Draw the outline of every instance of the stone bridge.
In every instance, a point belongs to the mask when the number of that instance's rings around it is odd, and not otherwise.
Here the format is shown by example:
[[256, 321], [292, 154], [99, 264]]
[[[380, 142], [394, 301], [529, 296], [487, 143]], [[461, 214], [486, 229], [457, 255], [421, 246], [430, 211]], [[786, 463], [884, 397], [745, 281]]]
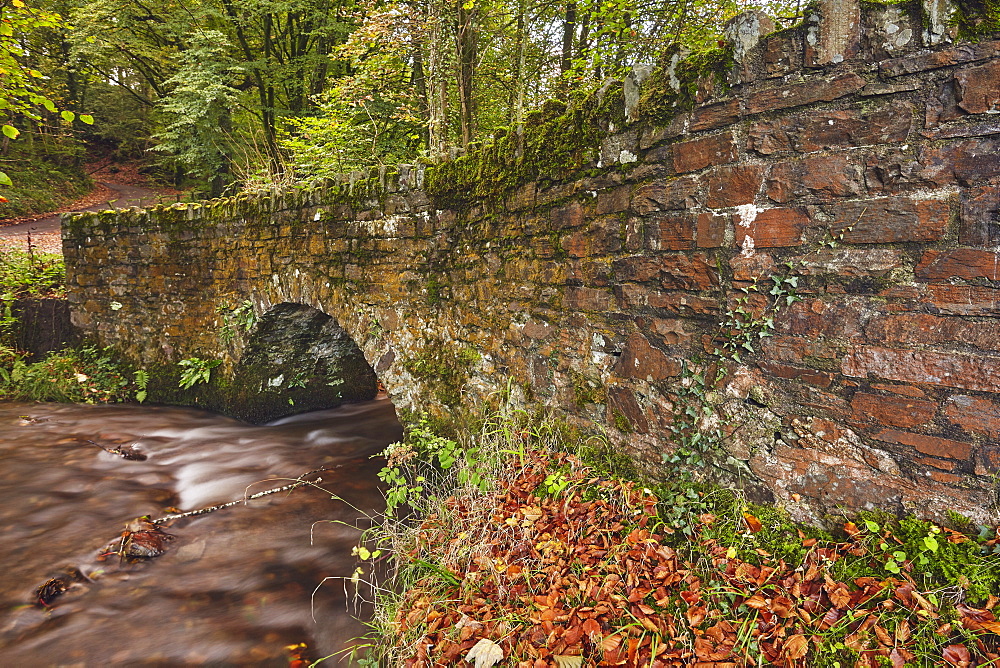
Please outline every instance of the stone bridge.
[[[648, 74], [644, 69], [569, 106], [553, 101], [529, 116], [523, 131], [496, 136], [468, 154], [429, 168], [401, 166], [348, 176], [312, 189], [69, 217], [63, 226], [74, 322], [90, 336], [154, 372], [152, 399], [201, 404], [255, 420], [374, 394], [376, 376], [404, 417], [418, 411], [450, 419], [508, 395], [530, 409], [544, 410], [583, 432], [599, 432], [654, 470], [677, 448], [674, 430], [690, 434], [694, 419], [682, 407], [697, 406], [705, 453], [719, 479], [738, 480], [753, 498], [783, 504], [798, 518], [816, 520], [841, 508], [880, 508], [942, 518], [951, 509], [983, 522], [997, 519], [995, 474], [1000, 468], [1000, 262], [1000, 43], [993, 34], [962, 42], [957, 30], [975, 31], [976, 19], [946, 1], [896, 5], [827, 1], [799, 27], [775, 32], [764, 15], [744, 14], [729, 27], [730, 45], [713, 56], [671, 60]], [[179, 391], [177, 361], [193, 358], [222, 361], [209, 384]]]

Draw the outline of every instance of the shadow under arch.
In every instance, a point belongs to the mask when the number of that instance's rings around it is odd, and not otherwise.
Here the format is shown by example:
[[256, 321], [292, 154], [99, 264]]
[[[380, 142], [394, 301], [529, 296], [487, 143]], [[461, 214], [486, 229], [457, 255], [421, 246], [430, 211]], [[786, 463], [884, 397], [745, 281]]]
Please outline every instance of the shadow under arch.
[[248, 337], [240, 357], [233, 370], [229, 414], [244, 421], [259, 424], [292, 414], [335, 407], [345, 402], [373, 400], [379, 391], [376, 374], [353, 339], [334, 318], [313, 307], [297, 303], [284, 302], [273, 306], [261, 315]]

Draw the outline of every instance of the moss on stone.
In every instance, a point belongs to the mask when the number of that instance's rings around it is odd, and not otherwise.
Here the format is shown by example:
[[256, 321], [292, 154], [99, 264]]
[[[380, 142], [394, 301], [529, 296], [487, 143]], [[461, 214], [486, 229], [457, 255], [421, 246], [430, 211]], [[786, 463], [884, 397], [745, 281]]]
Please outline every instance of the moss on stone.
[[442, 405], [449, 407], [459, 406], [461, 400], [461, 392], [472, 368], [480, 359], [480, 355], [477, 351], [463, 347], [454, 342], [446, 342], [440, 339], [432, 339], [424, 345], [420, 352], [404, 360], [402, 366], [428, 389]]
[[506, 194], [518, 186], [531, 181], [564, 179], [596, 164], [595, 148], [611, 129], [624, 125], [624, 95], [620, 83], [592, 93], [582, 98], [571, 100], [569, 104], [556, 100], [547, 101], [540, 109], [526, 114], [523, 134], [502, 134], [477, 151], [428, 169], [426, 176], [426, 192], [438, 208], [455, 208], [469, 205], [476, 200], [494, 204], [499, 203]]
[[1000, 0], [955, 0], [957, 10], [952, 21], [957, 25], [959, 38], [975, 40], [989, 36], [1000, 31]]
[[638, 116], [661, 125], [668, 123], [680, 112], [689, 110], [695, 106], [699, 88], [710, 82], [718, 93], [724, 93], [728, 88], [728, 75], [735, 63], [733, 48], [729, 45], [705, 51], [696, 52], [675, 61], [673, 54], [659, 65], [643, 85], [636, 112]]

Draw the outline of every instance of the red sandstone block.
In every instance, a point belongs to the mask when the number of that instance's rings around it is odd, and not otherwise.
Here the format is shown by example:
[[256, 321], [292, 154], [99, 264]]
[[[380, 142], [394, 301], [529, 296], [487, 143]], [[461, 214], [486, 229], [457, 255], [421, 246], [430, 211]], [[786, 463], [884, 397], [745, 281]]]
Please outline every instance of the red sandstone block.
[[804, 115], [802, 125], [795, 142], [796, 149], [803, 152], [810, 152], [833, 148], [895, 143], [905, 141], [909, 133], [911, 125], [911, 106], [907, 103], [896, 99], [885, 107], [871, 113], [866, 113], [858, 109], [846, 110]]
[[928, 422], [934, 417], [937, 407], [936, 403], [928, 401], [904, 397], [868, 394], [859, 392], [855, 394], [851, 404], [854, 412], [853, 417], [858, 422], [871, 422], [905, 428], [911, 428]]
[[798, 272], [804, 275], [814, 276], [827, 275], [845, 278], [883, 276], [909, 262], [908, 256], [897, 250], [881, 248], [863, 248], [841, 247], [817, 250], [791, 259], [791, 261], [799, 264]]
[[675, 171], [679, 173], [695, 171], [711, 166], [730, 163], [736, 160], [737, 154], [737, 145], [731, 130], [720, 134], [679, 143], [673, 146], [673, 158]]
[[859, 299], [848, 299], [826, 300], [817, 298], [800, 301], [783, 310], [781, 316], [777, 321], [778, 331], [802, 337], [814, 341], [820, 339], [838, 339], [857, 340], [860, 334], [859, 327], [870, 306], [867, 300]]
[[929, 146], [921, 150], [919, 160], [922, 167], [919, 177], [938, 186], [945, 186], [957, 183], [970, 186], [979, 186], [989, 179], [1000, 176], [1000, 138], [993, 136], [953, 141], [941, 146]]
[[774, 88], [756, 93], [747, 100], [747, 113], [758, 113], [777, 110], [823, 101], [831, 101], [861, 90], [865, 85], [865, 80], [857, 74], [850, 72], [828, 79], [820, 79]]
[[611, 385], [607, 388], [608, 396], [608, 425], [617, 429], [621, 418], [625, 418], [628, 429], [636, 433], [649, 433], [649, 421], [637, 401], [633, 392], [625, 386]]
[[694, 132], [719, 128], [733, 123], [739, 118], [740, 108], [739, 98], [715, 103], [697, 108], [692, 112], [689, 130]]
[[659, 262], [657, 258], [648, 256], [633, 256], [615, 260], [612, 264], [612, 271], [615, 280], [621, 282], [627, 281], [634, 282], [646, 282], [659, 277], [660, 273]]
[[971, 455], [971, 444], [969, 443], [909, 432], [886, 429], [874, 434], [873, 438], [886, 442], [909, 446], [924, 454], [945, 459], [967, 460]]
[[632, 198], [631, 210], [640, 215], [645, 215], [656, 211], [669, 210], [685, 210], [695, 205], [698, 186], [698, 180], [692, 177], [682, 177], [668, 180], [660, 180], [649, 183], [637, 188]]
[[761, 280], [775, 273], [776, 265], [774, 260], [770, 255], [763, 253], [755, 253], [746, 257], [741, 254], [734, 257], [730, 260], [730, 265], [733, 271], [733, 278], [737, 281], [748, 281]]
[[749, 126], [747, 138], [747, 148], [763, 155], [770, 155], [794, 150], [792, 133], [797, 129], [788, 119], [762, 121]]
[[949, 250], [927, 250], [914, 270], [916, 278], [929, 281], [948, 280], [953, 278], [970, 279], [985, 278], [991, 280], [1000, 280], [1000, 254], [989, 251], [973, 249], [953, 249]]
[[599, 215], [626, 211], [629, 207], [631, 194], [629, 186], [625, 185], [615, 188], [602, 190], [598, 195], [596, 206], [596, 213]]
[[646, 231], [648, 247], [653, 250], [682, 250], [692, 248], [694, 244], [694, 235], [695, 223], [694, 214], [685, 212], [651, 214], [647, 219]]
[[696, 242], [698, 247], [707, 248], [712, 248], [721, 247], [725, 241], [725, 236], [729, 221], [729, 217], [724, 214], [719, 214], [712, 212], [705, 212], [698, 215], [696, 226]]
[[963, 244], [970, 246], [994, 246], [1000, 243], [1000, 226], [997, 221], [1000, 221], [1000, 186], [994, 183], [965, 189], [960, 193], [961, 206], [960, 213], [959, 241]]
[[935, 307], [938, 312], [945, 314], [975, 316], [1000, 316], [1000, 290], [995, 288], [941, 284], [927, 284], [924, 300]]
[[951, 316], [945, 316], [920, 313], [909, 313], [905, 314], [879, 315], [869, 319], [864, 327], [866, 339], [874, 343], [900, 343], [910, 346], [953, 344], [957, 343], [974, 346], [982, 350], [1000, 350], [1000, 341], [995, 323], [989, 322], [973, 322]]
[[662, 257], [660, 261], [660, 276], [661, 286], [665, 289], [679, 289], [697, 291], [708, 290], [718, 285], [718, 272], [705, 253], [695, 253], [690, 255], [673, 254]]
[[935, 481], [940, 483], [952, 485], [957, 485], [963, 483], [963, 478], [958, 475], [937, 471], [929, 471], [929, 477]]
[[996, 112], [1000, 106], [1000, 62], [995, 61], [979, 66], [960, 69], [955, 74], [956, 91], [959, 107], [971, 114], [978, 114]]
[[1000, 41], [984, 41], [978, 43], [958, 45], [952, 48], [940, 50], [921, 55], [909, 55], [899, 58], [884, 61], [879, 64], [880, 73], [884, 76], [894, 77], [967, 62], [971, 62], [992, 57], [1000, 52]]
[[550, 218], [553, 226], [557, 229], [563, 229], [577, 227], [583, 224], [585, 220], [585, 212], [583, 206], [578, 202], [573, 202], [565, 206], [553, 208], [550, 213]]
[[796, 44], [794, 37], [786, 33], [777, 33], [764, 38], [763, 59], [767, 76], [772, 77], [781, 76], [797, 70], [801, 67], [801, 44]]
[[735, 165], [715, 168], [707, 177], [707, 195], [705, 204], [709, 208], [724, 208], [753, 203], [761, 186], [765, 167], [761, 165]]
[[793, 150], [808, 153], [832, 148], [849, 147], [902, 142], [908, 137], [911, 124], [910, 105], [897, 99], [884, 107], [873, 112], [866, 112], [859, 108], [841, 110], [804, 113], [778, 119], [763, 121], [751, 125], [748, 131], [748, 147], [764, 155]]
[[565, 307], [572, 310], [597, 311], [603, 311], [608, 309], [611, 303], [612, 296], [610, 292], [606, 290], [577, 286], [569, 286], [565, 288], [564, 299]]
[[639, 138], [639, 148], [645, 150], [663, 141], [683, 135], [685, 131], [686, 114], [678, 114], [664, 127], [648, 127], [643, 129]]
[[859, 346], [848, 351], [842, 361], [842, 374], [860, 379], [872, 375], [878, 378], [990, 392], [1000, 391], [1000, 357], [971, 356], [929, 351], [892, 349], [872, 346]]
[[767, 358], [801, 366], [809, 365], [808, 358], [834, 360], [838, 355], [837, 349], [820, 340], [811, 340], [796, 336], [778, 336], [766, 337], [761, 346]]
[[765, 362], [760, 364], [760, 368], [768, 374], [781, 378], [797, 380], [823, 388], [828, 388], [832, 383], [834, 377], [833, 374], [827, 372], [781, 364], [773, 362]]
[[950, 422], [973, 434], [982, 434], [993, 439], [1000, 437], [1000, 405], [990, 399], [965, 395], [954, 395], [945, 402], [944, 415]]
[[646, 337], [638, 333], [634, 333], [628, 338], [618, 362], [614, 369], [614, 374], [621, 378], [631, 378], [643, 380], [656, 381], [679, 375], [682, 366], [678, 360], [668, 356], [665, 352], [651, 345]]
[[[955, 461], [950, 460], [935, 459], [928, 457], [916, 457], [913, 462], [926, 466], [949, 471], [955, 470], [956, 465]], [[931, 472], [932, 475], [938, 472]]]
[[620, 308], [624, 310], [647, 307], [662, 309], [678, 315], [703, 315], [716, 314], [719, 310], [719, 303], [717, 299], [709, 297], [703, 297], [689, 292], [673, 291], [664, 291], [633, 283], [625, 283], [614, 286], [614, 291]]
[[587, 257], [604, 255], [619, 251], [622, 245], [621, 230], [621, 220], [616, 216], [608, 216], [601, 218], [591, 219], [588, 226], [573, 231], [562, 239], [561, 246], [571, 257]]
[[888, 197], [828, 206], [824, 209], [833, 219], [830, 224], [830, 230], [835, 235], [843, 234], [843, 240], [850, 243], [930, 242], [940, 240], [947, 230], [951, 207], [949, 201], [935, 200], [917, 200], [904, 197]]
[[809, 218], [803, 208], [775, 208], [759, 212], [749, 226], [744, 226], [738, 216], [734, 227], [736, 234], [736, 246], [741, 247], [748, 236], [753, 239], [755, 248], [785, 247], [796, 246], [802, 243], [802, 235], [809, 223]]
[[[607, 263], [603, 258], [597, 260], [585, 258], [580, 260], [569, 262], [566, 280], [573, 285], [585, 285], [593, 287], [608, 287], [612, 285], [611, 274]], [[532, 283], [531, 269], [525, 266], [525, 283]], [[470, 275], [470, 281], [475, 279]]]
[[870, 387], [875, 390], [879, 390], [893, 393], [905, 396], [917, 398], [925, 397], [926, 393], [914, 386], [910, 385], [899, 385], [884, 383], [871, 383]]
[[783, 162], [772, 165], [766, 181], [767, 196], [775, 202], [784, 203], [792, 200], [810, 196], [821, 201], [829, 201], [834, 198], [856, 196], [864, 192], [863, 174], [859, 165], [847, 155], [840, 154], [812, 157], [800, 160]]

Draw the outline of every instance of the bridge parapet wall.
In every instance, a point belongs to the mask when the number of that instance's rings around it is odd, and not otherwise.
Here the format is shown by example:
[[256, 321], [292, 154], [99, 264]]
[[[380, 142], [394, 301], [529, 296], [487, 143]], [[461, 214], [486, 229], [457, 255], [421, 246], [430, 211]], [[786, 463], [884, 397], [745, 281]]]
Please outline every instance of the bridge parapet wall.
[[[677, 447], [672, 439], [689, 368], [725, 367], [723, 383], [704, 397], [714, 408], [704, 428], [724, 431], [716, 472], [740, 479], [753, 495], [785, 504], [800, 518], [816, 519], [841, 507], [907, 510], [941, 518], [951, 508], [981, 521], [996, 520], [996, 473], [1000, 468], [1000, 272], [1000, 41], [987, 34], [975, 42], [959, 41], [952, 26], [970, 22], [946, 1], [889, 5], [822, 2], [802, 26], [766, 35], [767, 17], [743, 17], [731, 31], [734, 46], [711, 57], [670, 60], [638, 85], [642, 73], [567, 106], [552, 102], [529, 117], [525, 128], [435, 167], [406, 166], [347, 176], [312, 190], [68, 218], [63, 227], [76, 324], [136, 359], [167, 364], [191, 355], [237, 361], [240, 347], [220, 340], [224, 314], [249, 298], [258, 314], [283, 301], [312, 305], [334, 317], [356, 341], [400, 408], [446, 414], [459, 404], [480, 405], [491, 393], [511, 391], [529, 406], [550, 408], [584, 430], [600, 430], [653, 468]], [[739, 334], [741, 321], [748, 346], [715, 355]]]

